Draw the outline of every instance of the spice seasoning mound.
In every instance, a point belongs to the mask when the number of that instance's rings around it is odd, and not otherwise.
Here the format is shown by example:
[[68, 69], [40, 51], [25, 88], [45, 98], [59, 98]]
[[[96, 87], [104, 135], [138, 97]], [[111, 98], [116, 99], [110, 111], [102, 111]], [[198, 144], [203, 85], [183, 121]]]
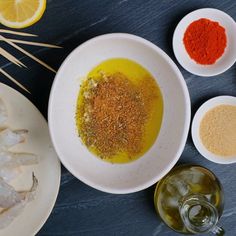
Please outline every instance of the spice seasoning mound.
[[105, 76], [97, 82], [94, 82], [92, 78], [88, 81], [93, 86], [86, 92], [88, 93], [85, 99], [83, 108], [84, 118], [82, 121], [81, 130], [80, 134], [87, 146], [95, 146], [101, 157], [105, 158], [114, 155], [119, 151], [126, 150], [130, 156], [132, 156], [140, 152], [142, 148], [142, 136], [145, 122], [147, 118], [147, 109], [145, 106], [145, 100], [140, 90], [129, 81], [125, 76], [120, 73], [117, 73], [110, 76]]
[[110, 156], [115, 154], [119, 150], [126, 150], [131, 155], [137, 153], [141, 150], [143, 126], [147, 115], [145, 111], [144, 103], [141, 95], [137, 89], [121, 74], [117, 73], [99, 81], [98, 86], [92, 89], [90, 96], [85, 102], [88, 106], [87, 112], [89, 119], [88, 121], [84, 123], [84, 136], [86, 145], [90, 146], [92, 145], [96, 146], [100, 153], [104, 156]]
[[189, 56], [199, 64], [206, 65], [211, 65], [215, 63], [223, 54], [227, 45], [227, 39], [225, 31], [225, 28], [221, 26], [218, 22], [215, 22], [205, 18], [200, 19], [193, 22], [188, 26], [186, 31], [184, 35], [183, 41], [187, 52], [188, 52]]
[[231, 156], [236, 155], [236, 106], [228, 105], [221, 105], [212, 109], [206, 113], [202, 120], [200, 124], [200, 137], [204, 146], [211, 152], [217, 155], [224, 156]]
[[86, 146], [91, 153], [103, 160], [112, 163], [125, 163], [136, 160], [140, 157], [153, 145], [160, 130], [163, 112], [163, 102], [161, 92], [155, 80], [147, 70], [137, 63], [128, 59], [122, 58], [113, 58], [106, 61], [102, 62], [90, 71], [86, 79], [82, 82], [78, 98], [77, 105], [76, 122], [80, 139]]

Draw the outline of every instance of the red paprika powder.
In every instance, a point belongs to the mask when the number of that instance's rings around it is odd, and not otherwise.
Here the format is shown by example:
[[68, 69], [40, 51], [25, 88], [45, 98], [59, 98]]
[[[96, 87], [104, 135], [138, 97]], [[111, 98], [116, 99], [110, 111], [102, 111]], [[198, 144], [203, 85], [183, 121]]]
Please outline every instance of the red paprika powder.
[[218, 22], [215, 22], [205, 18], [200, 19], [193, 22], [188, 26], [183, 39], [184, 44], [189, 56], [199, 64], [206, 65], [210, 65], [215, 63], [217, 59], [219, 59], [223, 54], [227, 44], [227, 40], [225, 30]]

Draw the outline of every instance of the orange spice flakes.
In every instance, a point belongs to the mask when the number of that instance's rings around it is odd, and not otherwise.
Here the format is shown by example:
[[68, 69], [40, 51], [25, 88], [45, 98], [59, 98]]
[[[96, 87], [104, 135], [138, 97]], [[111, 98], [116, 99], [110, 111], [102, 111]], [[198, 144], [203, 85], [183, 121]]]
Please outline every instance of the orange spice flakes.
[[103, 74], [101, 79], [95, 80], [90, 78], [86, 81], [86, 85], [83, 91], [83, 101], [78, 111], [80, 117], [81, 117], [79, 133], [83, 141], [87, 147], [95, 148], [101, 158], [110, 158], [120, 152], [126, 152], [129, 156], [131, 158], [141, 152], [143, 140], [145, 122], [148, 117], [148, 112], [150, 105], [150, 98], [144, 90], [144, 86], [138, 86], [134, 84], [121, 73], [114, 73], [114, 74], [107, 76]]

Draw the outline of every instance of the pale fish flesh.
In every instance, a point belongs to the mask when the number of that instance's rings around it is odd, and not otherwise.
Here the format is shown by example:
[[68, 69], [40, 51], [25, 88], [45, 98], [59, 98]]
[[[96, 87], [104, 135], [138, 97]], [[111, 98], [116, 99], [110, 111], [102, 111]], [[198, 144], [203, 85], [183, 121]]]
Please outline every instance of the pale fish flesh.
[[0, 168], [4, 167], [15, 168], [24, 165], [31, 165], [38, 164], [38, 156], [34, 154], [30, 153], [17, 153], [6, 151], [2, 151], [4, 152], [0, 152]]
[[[28, 191], [23, 192], [19, 193], [16, 192], [12, 194], [9, 198], [12, 198], [12, 196], [17, 196], [17, 199], [15, 200], [15, 204], [14, 204], [10, 207], [3, 210], [0, 214], [0, 229], [2, 229], [8, 226], [22, 211], [28, 202], [32, 201], [34, 199], [36, 190], [38, 185], [38, 181], [34, 174], [33, 175], [33, 183], [31, 189]], [[6, 186], [7, 191], [13, 191], [9, 189], [8, 190], [8, 186]], [[11, 204], [14, 200], [11, 202], [10, 201], [9, 199], [9, 204], [10, 202]]]
[[2, 151], [4, 152], [0, 152], [0, 177], [4, 179], [7, 182], [9, 182], [14, 179], [21, 173], [21, 169], [18, 167], [22, 166], [38, 164], [39, 160], [38, 156], [34, 154], [28, 153], [15, 153], [7, 151]]
[[21, 143], [25, 141], [25, 134], [29, 132], [26, 130], [16, 130], [14, 131], [8, 128], [0, 132], [0, 150], [3, 150], [11, 147], [17, 144]]
[[12, 180], [16, 178], [18, 177], [16, 176], [19, 176], [22, 172], [21, 168], [15, 168], [3, 167], [1, 168], [0, 169], [0, 178], [4, 179], [4, 181], [6, 181], [8, 183]]
[[18, 202], [22, 200], [22, 199], [21, 195], [17, 192], [16, 192], [14, 188], [8, 184], [2, 179], [0, 179], [0, 207], [3, 208], [7, 208], [11, 207], [17, 203]]

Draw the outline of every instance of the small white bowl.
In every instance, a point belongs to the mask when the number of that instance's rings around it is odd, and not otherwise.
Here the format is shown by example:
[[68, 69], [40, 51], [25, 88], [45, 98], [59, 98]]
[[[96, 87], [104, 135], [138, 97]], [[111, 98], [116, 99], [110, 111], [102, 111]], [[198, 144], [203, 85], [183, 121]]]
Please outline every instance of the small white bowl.
[[206, 149], [201, 140], [199, 132], [200, 128], [200, 125], [201, 121], [206, 113], [207, 112], [211, 109], [219, 105], [232, 105], [236, 106], [236, 97], [230, 96], [219, 96], [211, 99], [205, 102], [198, 110], [195, 115], [193, 119], [191, 133], [192, 131], [192, 138], [195, 146], [202, 156], [203, 156], [207, 159], [213, 162], [221, 164], [228, 164], [235, 163], [236, 161], [236, 156], [226, 157], [216, 155]]
[[[126, 193], [135, 192], [146, 188], [152, 185], [166, 175], [179, 159], [185, 145], [189, 128], [190, 120], [190, 100], [188, 90], [184, 79], [179, 70], [172, 60], [159, 48], [145, 39], [129, 34], [108, 34], [91, 39], [78, 47], [67, 57], [57, 74], [52, 87], [49, 104], [49, 112], [48, 116], [50, 132], [54, 146], [64, 166], [75, 176], [85, 183], [95, 188], [106, 192], [115, 193]], [[144, 156], [137, 160], [126, 164], [113, 164], [105, 162], [96, 157], [81, 143], [76, 126], [75, 118], [77, 98], [79, 91], [81, 82], [91, 69], [103, 61], [111, 58], [127, 58], [135, 61], [142, 65], [153, 75], [160, 87], [163, 96], [164, 104], [164, 111], [161, 129], [158, 138], [152, 147]]]
[[[188, 14], [180, 21], [175, 30], [173, 37], [173, 47], [174, 53], [177, 59], [181, 66], [191, 73], [196, 75], [203, 76], [213, 76], [222, 73], [231, 67], [235, 63], [236, 59], [236, 24], [233, 18], [228, 15], [222, 11], [216, 9], [210, 8], [205, 8], [196, 10]], [[202, 18], [206, 18], [214, 21], [219, 22], [220, 25], [224, 27], [226, 31], [227, 41], [227, 45], [224, 54], [217, 60], [215, 64], [211, 65], [204, 65], [198, 64], [192, 59], [191, 59], [186, 50], [183, 41], [184, 34], [187, 28], [192, 22]]]

